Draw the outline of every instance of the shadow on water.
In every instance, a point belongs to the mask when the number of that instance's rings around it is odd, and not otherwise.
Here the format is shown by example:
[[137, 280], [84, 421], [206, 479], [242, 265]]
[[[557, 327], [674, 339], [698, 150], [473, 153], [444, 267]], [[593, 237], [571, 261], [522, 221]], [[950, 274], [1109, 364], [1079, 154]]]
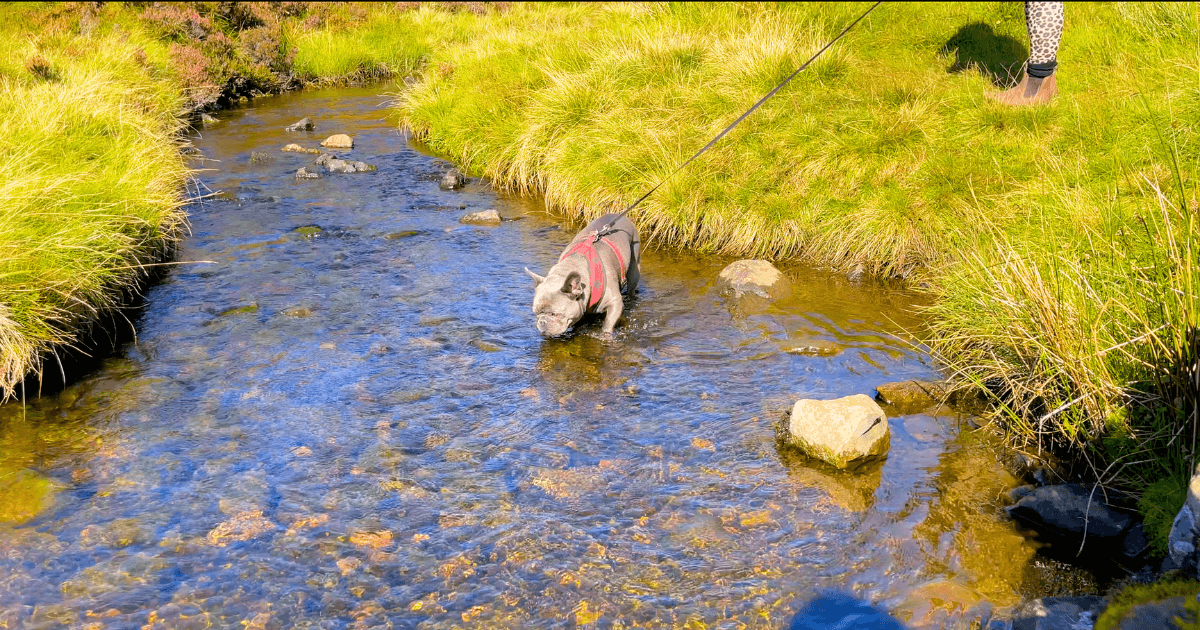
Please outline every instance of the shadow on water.
[[996, 87], [1010, 87], [1016, 83], [1020, 75], [1022, 65], [1028, 56], [1028, 50], [1025, 44], [1009, 36], [996, 33], [990, 24], [983, 23], [972, 23], [962, 27], [943, 45], [942, 54], [954, 54], [954, 61], [947, 70], [948, 73], [957, 74], [977, 67]]
[[[779, 449], [775, 427], [796, 399], [870, 394], [880, 382], [937, 376], [909, 333], [922, 327], [912, 292], [796, 265], [781, 267], [794, 284], [792, 297], [748, 312], [732, 312], [714, 282], [731, 259], [647, 248], [642, 265], [643, 285], [611, 339], [600, 339], [596, 322], [563, 339], [544, 340], [534, 328], [531, 285], [521, 268], [545, 269], [575, 234], [533, 199], [502, 195], [477, 180], [455, 193], [438, 189], [441, 161], [408, 145], [373, 89], [283, 94], [234, 111], [193, 142], [206, 158], [205, 183], [222, 194], [191, 208], [192, 231], [178, 257], [216, 264], [173, 267], [147, 294], [135, 342], [57, 394], [0, 409], [0, 504], [25, 506], [0, 515], [0, 627], [291, 627], [552, 628], [589, 624], [601, 626], [782, 628], [806, 600], [827, 589], [845, 591], [916, 626], [969, 621], [1011, 606], [1032, 582], [1045, 594], [1071, 594], [1079, 585], [1042, 566], [998, 509], [995, 498], [1015, 481], [1004, 472], [994, 443], [945, 410], [894, 417], [888, 459], [851, 473], [828, 470]], [[278, 151], [287, 142], [315, 148], [326, 133], [352, 134], [351, 157], [378, 166], [379, 171], [294, 180], [313, 156]], [[461, 215], [492, 208], [511, 220], [496, 226], [462, 226]], [[286, 135], [282, 128], [305, 115], [317, 121], [319, 132]]]

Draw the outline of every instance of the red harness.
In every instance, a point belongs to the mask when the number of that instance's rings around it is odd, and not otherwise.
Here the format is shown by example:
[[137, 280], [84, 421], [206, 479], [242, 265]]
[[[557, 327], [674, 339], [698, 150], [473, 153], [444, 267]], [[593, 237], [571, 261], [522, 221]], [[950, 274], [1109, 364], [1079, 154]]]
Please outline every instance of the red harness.
[[[594, 233], [584, 235], [560, 257], [560, 262], [572, 254], [579, 254], [587, 260], [589, 266], [590, 282], [590, 297], [588, 305], [589, 310], [599, 302], [603, 295], [606, 282], [602, 260], [594, 245]], [[625, 282], [625, 265], [623, 257], [618, 248], [605, 237], [601, 237], [600, 241], [608, 245], [616, 255], [620, 264], [619, 269], [620, 284], [623, 288]]]

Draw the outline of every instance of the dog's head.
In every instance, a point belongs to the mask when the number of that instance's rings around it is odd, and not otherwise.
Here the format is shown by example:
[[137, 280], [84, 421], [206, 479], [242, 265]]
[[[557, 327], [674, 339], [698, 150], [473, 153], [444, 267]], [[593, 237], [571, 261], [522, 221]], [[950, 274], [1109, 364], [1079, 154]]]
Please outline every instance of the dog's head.
[[526, 273], [535, 281], [535, 292], [532, 309], [537, 318], [536, 327], [542, 335], [549, 337], [562, 335], [585, 315], [586, 309], [585, 281], [579, 272], [561, 269], [557, 265], [549, 271], [547, 277], [540, 276], [526, 268]]

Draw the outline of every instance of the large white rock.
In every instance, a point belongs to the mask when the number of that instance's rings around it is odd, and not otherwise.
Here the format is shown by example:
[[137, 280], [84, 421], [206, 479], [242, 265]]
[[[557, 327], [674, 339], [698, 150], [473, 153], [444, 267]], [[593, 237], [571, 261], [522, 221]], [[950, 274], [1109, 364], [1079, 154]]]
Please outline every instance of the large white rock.
[[1198, 465], [1188, 485], [1188, 490], [1185, 503], [1175, 517], [1168, 538], [1168, 556], [1163, 566], [1164, 570], [1181, 568], [1197, 564], [1197, 544], [1200, 537], [1200, 465]]
[[866, 395], [861, 394], [838, 399], [825, 401], [802, 399], [796, 402], [793, 408], [786, 437], [788, 442], [810, 456], [819, 459], [842, 469], [849, 468], [868, 460], [885, 456], [890, 447], [890, 429], [886, 415], [876, 402]]
[[351, 137], [345, 134], [335, 134], [320, 143], [323, 146], [330, 148], [344, 148], [346, 149], [353, 148], [353, 141]]

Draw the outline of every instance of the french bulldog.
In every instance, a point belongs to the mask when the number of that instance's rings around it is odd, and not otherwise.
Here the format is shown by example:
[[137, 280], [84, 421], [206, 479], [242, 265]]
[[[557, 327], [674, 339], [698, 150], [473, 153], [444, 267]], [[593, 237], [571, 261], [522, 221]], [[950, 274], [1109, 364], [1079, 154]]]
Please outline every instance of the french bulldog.
[[[535, 292], [532, 309], [537, 316], [536, 327], [542, 335], [549, 337], [562, 335], [587, 314], [604, 312], [603, 333], [610, 336], [623, 311], [622, 289], [631, 294], [636, 290], [640, 277], [640, 243], [635, 226], [627, 217], [610, 214], [595, 219], [577, 234], [545, 277], [524, 269], [535, 282]], [[612, 221], [611, 229], [603, 230]]]

